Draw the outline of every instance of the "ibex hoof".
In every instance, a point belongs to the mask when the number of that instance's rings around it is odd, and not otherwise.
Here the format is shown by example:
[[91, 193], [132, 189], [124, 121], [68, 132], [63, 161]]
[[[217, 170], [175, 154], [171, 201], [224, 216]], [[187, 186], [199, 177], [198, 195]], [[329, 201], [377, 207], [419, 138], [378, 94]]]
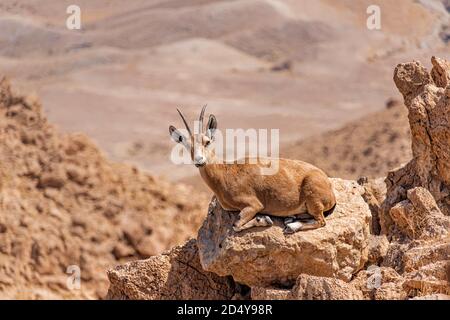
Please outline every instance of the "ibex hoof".
[[287, 225], [295, 221], [295, 217], [288, 217], [284, 219], [284, 224]]
[[303, 225], [301, 222], [297, 221], [295, 222], [294, 222], [287, 224], [283, 231], [285, 235], [286, 234], [292, 234], [302, 229]]
[[256, 217], [256, 221], [258, 226], [269, 226], [273, 225], [273, 221], [272, 220], [269, 216], [265, 215], [266, 216], [258, 216]]
[[233, 226], [233, 230], [236, 232], [239, 232], [243, 230], [243, 228], [237, 226]]

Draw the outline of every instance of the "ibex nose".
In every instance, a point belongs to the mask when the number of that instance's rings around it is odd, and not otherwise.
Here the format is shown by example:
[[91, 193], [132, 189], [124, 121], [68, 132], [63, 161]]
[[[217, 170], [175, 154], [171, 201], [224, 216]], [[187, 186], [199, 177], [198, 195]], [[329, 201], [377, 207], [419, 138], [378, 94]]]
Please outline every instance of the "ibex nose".
[[206, 158], [203, 156], [196, 156], [194, 159], [194, 163], [196, 167], [200, 167], [204, 165], [206, 162]]

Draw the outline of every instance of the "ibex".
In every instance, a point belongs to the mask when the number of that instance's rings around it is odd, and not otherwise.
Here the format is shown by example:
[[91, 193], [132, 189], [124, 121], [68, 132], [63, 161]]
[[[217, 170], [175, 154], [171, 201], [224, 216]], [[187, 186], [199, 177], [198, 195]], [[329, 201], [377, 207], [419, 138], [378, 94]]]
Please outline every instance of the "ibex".
[[[245, 158], [245, 161], [236, 161], [232, 163], [219, 163], [216, 158], [215, 151], [212, 143], [217, 126], [217, 121], [215, 116], [211, 114], [205, 129], [203, 123], [206, 106], [200, 112], [198, 133], [193, 134], [186, 120], [181, 111], [177, 109], [190, 137], [185, 136], [173, 126], [168, 127], [170, 135], [175, 142], [180, 143], [190, 152], [192, 161], [199, 170], [201, 177], [215, 195], [222, 208], [229, 211], [239, 211], [239, 218], [234, 224], [233, 229], [237, 232], [255, 226], [269, 226], [273, 224], [269, 216], [286, 217], [284, 233], [292, 233], [302, 230], [309, 230], [325, 226], [325, 215], [332, 212], [337, 202], [330, 182], [326, 174], [318, 168], [308, 163], [296, 160], [278, 159], [278, 172], [272, 175], [261, 175], [261, 161], [250, 161], [254, 158]], [[305, 217], [305, 214], [314, 220], [300, 221], [294, 217]]]

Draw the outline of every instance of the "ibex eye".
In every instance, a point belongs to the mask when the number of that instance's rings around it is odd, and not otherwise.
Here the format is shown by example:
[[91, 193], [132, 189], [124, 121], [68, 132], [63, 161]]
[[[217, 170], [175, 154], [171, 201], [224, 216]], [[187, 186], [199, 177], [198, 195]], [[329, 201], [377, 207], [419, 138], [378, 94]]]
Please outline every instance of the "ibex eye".
[[210, 145], [211, 141], [209, 139], [207, 142], [206, 140], [205, 146], [206, 146]]

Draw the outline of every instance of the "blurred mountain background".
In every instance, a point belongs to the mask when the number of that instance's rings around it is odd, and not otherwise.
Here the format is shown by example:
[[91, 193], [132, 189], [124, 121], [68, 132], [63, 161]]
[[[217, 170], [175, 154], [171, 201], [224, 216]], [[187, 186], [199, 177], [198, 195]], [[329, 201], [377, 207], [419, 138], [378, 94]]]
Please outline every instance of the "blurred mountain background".
[[[400, 99], [392, 83], [392, 71], [397, 63], [418, 58], [427, 63], [431, 54], [449, 58], [449, 1], [326, 0], [137, 0], [126, 2], [118, 0], [76, 0], [81, 10], [82, 30], [66, 29], [67, 8], [73, 1], [33, 0], [29, 1], [3, 0], [0, 4], [0, 73], [11, 78], [15, 88], [34, 92], [40, 97], [46, 116], [64, 132], [83, 132], [91, 137], [111, 159], [133, 163], [139, 167], [172, 180], [200, 185], [195, 169], [190, 166], [178, 166], [170, 162], [169, 154], [173, 145], [169, 138], [167, 127], [171, 124], [183, 127], [175, 109], [179, 106], [191, 120], [197, 117], [201, 106], [206, 103], [219, 120], [219, 128], [280, 128], [281, 154], [302, 158], [311, 154], [324, 156], [309, 150], [305, 138], [314, 137], [314, 146], [322, 145], [317, 137], [331, 130], [346, 130], [351, 137], [353, 128], [341, 129], [348, 123], [354, 121], [371, 121], [373, 113], [384, 110], [388, 99]], [[381, 8], [381, 30], [367, 30], [368, 6], [374, 4]], [[361, 173], [358, 169], [341, 169], [322, 159], [321, 163], [330, 175], [353, 177]], [[339, 144], [359, 143], [346, 139], [333, 142], [336, 149], [345, 150]], [[403, 154], [392, 166], [406, 160]], [[366, 130], [359, 134], [372, 134]], [[378, 122], [386, 117], [378, 116]]]

